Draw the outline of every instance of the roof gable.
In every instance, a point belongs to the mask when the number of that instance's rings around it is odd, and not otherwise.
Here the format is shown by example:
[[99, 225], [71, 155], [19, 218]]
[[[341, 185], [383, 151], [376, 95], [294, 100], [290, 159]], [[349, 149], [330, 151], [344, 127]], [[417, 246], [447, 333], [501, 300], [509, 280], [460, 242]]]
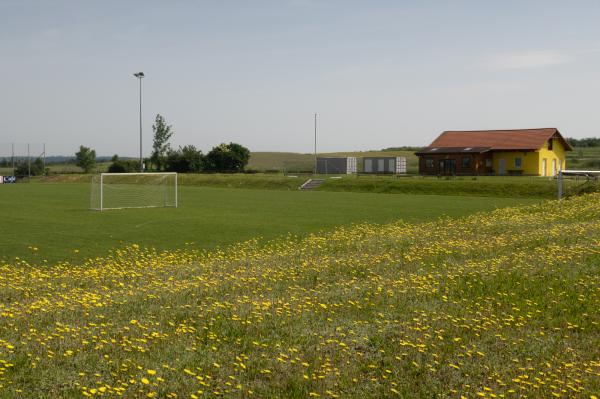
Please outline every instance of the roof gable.
[[554, 137], [559, 139], [567, 151], [573, 150], [556, 128], [542, 128], [539, 129], [499, 130], [471, 131], [445, 131], [432, 142], [429, 147], [488, 147], [492, 150], [539, 150], [550, 138]]

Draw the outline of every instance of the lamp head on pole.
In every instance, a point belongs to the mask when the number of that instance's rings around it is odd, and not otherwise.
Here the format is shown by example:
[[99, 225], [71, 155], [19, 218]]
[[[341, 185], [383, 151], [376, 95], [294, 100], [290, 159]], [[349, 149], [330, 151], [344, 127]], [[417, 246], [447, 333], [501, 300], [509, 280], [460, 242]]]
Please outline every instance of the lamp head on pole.
[[140, 79], [145, 77], [145, 76], [143, 72], [140, 72], [132, 74], [135, 76], [135, 77]]

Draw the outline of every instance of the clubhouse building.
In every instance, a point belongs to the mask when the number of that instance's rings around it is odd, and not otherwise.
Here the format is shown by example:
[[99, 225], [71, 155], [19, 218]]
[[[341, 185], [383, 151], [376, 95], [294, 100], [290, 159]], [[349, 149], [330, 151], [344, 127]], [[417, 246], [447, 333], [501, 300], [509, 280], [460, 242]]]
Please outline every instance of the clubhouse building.
[[539, 129], [500, 130], [470, 131], [445, 131], [427, 147], [416, 153], [419, 159], [419, 173], [423, 175], [524, 175], [553, 176], [557, 174], [559, 170], [565, 169], [565, 153], [574, 150], [556, 128], [541, 128]]

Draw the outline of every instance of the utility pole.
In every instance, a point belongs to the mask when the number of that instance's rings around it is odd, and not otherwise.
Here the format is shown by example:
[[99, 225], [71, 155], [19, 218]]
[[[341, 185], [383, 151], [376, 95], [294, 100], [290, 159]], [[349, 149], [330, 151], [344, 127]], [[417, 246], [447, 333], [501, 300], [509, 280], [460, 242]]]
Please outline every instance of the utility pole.
[[145, 76], [144, 72], [134, 73], [134, 76], [139, 79], [139, 138], [140, 144], [139, 142], [139, 147], [140, 155], [139, 153], [140, 161], [140, 172], [144, 171], [143, 159], [142, 146], [142, 80]]
[[317, 115], [315, 112], [314, 117], [314, 174], [318, 173], [317, 172]]

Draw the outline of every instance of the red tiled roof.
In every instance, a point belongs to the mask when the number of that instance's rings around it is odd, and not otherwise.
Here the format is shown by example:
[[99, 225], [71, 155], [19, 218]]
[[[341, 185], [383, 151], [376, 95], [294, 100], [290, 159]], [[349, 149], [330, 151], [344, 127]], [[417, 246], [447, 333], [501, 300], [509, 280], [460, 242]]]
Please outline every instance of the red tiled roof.
[[542, 128], [539, 129], [499, 130], [471, 131], [445, 131], [436, 139], [431, 143], [429, 147], [489, 147], [493, 150], [538, 150], [552, 137], [558, 138], [563, 144], [566, 150], [572, 150], [572, 148], [561, 135], [557, 128]]

